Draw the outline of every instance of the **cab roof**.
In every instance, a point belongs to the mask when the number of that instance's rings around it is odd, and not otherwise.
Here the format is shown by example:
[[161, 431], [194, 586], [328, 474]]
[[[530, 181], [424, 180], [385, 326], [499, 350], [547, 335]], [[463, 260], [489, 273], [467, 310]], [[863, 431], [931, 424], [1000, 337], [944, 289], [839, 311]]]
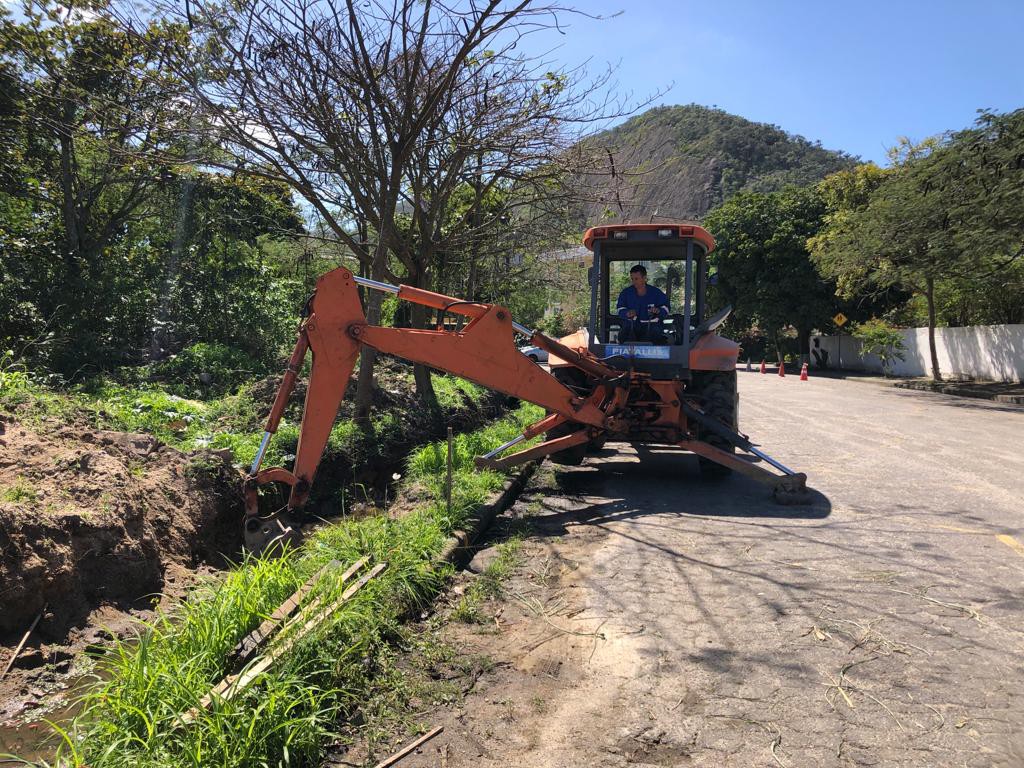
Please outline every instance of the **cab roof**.
[[603, 226], [591, 227], [584, 234], [583, 243], [589, 250], [593, 250], [594, 241], [612, 238], [614, 232], [619, 231], [635, 232], [642, 231], [675, 230], [674, 236], [680, 238], [692, 238], [704, 246], [709, 254], [715, 247], [714, 238], [702, 226], [691, 224], [613, 224]]

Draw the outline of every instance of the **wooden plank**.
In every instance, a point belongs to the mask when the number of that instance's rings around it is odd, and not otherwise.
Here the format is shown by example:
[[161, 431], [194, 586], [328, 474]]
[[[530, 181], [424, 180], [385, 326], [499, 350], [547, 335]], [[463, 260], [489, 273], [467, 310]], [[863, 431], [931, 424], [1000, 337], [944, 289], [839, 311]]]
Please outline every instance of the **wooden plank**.
[[[317, 626], [349, 600], [373, 578], [387, 567], [387, 563], [379, 563], [346, 589], [339, 598], [320, 610], [315, 609], [320, 606], [317, 600], [282, 626], [278, 635], [279, 643], [272, 646], [263, 657], [237, 674], [227, 675], [208, 692], [200, 701], [199, 706], [183, 714], [180, 724], [187, 725], [194, 721], [200, 709], [208, 709], [215, 698], [229, 700], [249, 686], [253, 682], [275, 662], [294, 647], [304, 635]], [[287, 639], [280, 640], [285, 634], [292, 634]], [[356, 573], [356, 568], [349, 568], [352, 574]]]
[[[339, 568], [342, 564], [336, 560], [332, 560], [320, 569], [285, 601], [264, 621], [237, 644], [233, 652], [236, 658], [236, 663], [247, 661], [270, 637], [285, 619], [292, 615], [320, 579], [329, 571]], [[362, 557], [351, 566], [340, 576], [340, 583], [346, 583], [348, 579], [369, 562], [369, 557]]]
[[[222, 698], [229, 699], [248, 686], [277, 660], [293, 648], [303, 636], [320, 624], [353, 596], [370, 580], [386, 568], [387, 563], [380, 563], [351, 586], [336, 600], [307, 620], [292, 636], [275, 646], [257, 663], [249, 667], [224, 687]], [[284, 627], [282, 633], [289, 628]]]
[[444, 726], [438, 726], [421, 737], [394, 754], [377, 764], [374, 768], [389, 768], [414, 751], [425, 743], [439, 734], [444, 730]]
[[[297, 643], [300, 638], [325, 620], [353, 596], [373, 578], [387, 567], [387, 563], [379, 563], [350, 586], [333, 602], [316, 612], [305, 611], [283, 628], [280, 637], [287, 633], [291, 634], [293, 627], [298, 627], [292, 636], [282, 641], [281, 645], [273, 647], [268, 655], [276, 658], [289, 650]], [[298, 625], [305, 618], [304, 622]]]
[[296, 610], [315, 584], [328, 571], [341, 565], [338, 561], [332, 560], [319, 570], [281, 604], [256, 628], [239, 641], [233, 650], [233, 654], [237, 660], [243, 662], [271, 636], [279, 624]]

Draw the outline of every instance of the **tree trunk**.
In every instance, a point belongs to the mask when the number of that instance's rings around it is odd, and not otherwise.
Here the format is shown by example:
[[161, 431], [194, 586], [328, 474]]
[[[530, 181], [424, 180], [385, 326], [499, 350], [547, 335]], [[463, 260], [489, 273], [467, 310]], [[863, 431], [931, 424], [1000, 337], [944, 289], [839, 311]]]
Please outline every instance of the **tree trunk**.
[[[482, 155], [478, 154], [474, 182], [474, 199], [471, 216], [472, 235], [470, 243], [468, 272], [466, 285], [463, 291], [455, 291], [453, 295], [460, 296], [469, 301], [475, 301], [477, 288], [480, 235], [479, 229], [481, 221], [482, 191]], [[463, 317], [459, 315], [458, 328], [462, 327], [464, 321]]]
[[778, 332], [775, 332], [772, 336], [772, 342], [775, 348], [777, 362], [781, 368], [784, 364], [784, 355], [783, 355], [780, 343], [780, 336]]
[[810, 342], [811, 328], [798, 328], [798, 339], [801, 364], [805, 363], [809, 364], [810, 356]]
[[935, 339], [936, 317], [934, 295], [934, 278], [930, 276], [926, 278], [926, 295], [928, 314], [928, 331], [929, 349], [931, 361], [932, 375], [934, 381], [942, 381], [942, 377], [940, 372]]
[[64, 123], [59, 128], [62, 209], [62, 215], [65, 232], [65, 256], [67, 266], [72, 277], [77, 277], [78, 271], [77, 260], [81, 254], [81, 234], [76, 199], [73, 165], [73, 145], [72, 128], [74, 117], [74, 103], [66, 99], [64, 107]]
[[[414, 367], [414, 378], [417, 394], [421, 402], [431, 413], [436, 414], [439, 409], [437, 398], [433, 386], [430, 370], [428, 366], [417, 363]], [[420, 304], [411, 304], [411, 324], [413, 328], [421, 329], [426, 327], [428, 308]], [[426, 269], [421, 269], [410, 276], [415, 287], [428, 289], [429, 277]]]
[[167, 263], [164, 270], [164, 278], [150, 343], [150, 359], [155, 361], [162, 360], [166, 355], [169, 339], [168, 329], [172, 312], [172, 297], [189, 236], [189, 225], [192, 215], [192, 201], [196, 184], [194, 179], [186, 178], [182, 181], [179, 200], [179, 207], [174, 238]]
[[[374, 381], [374, 367], [377, 351], [364, 345], [360, 351], [356, 392], [354, 400], [354, 421], [365, 434], [371, 430], [370, 413], [372, 408]], [[365, 312], [368, 323], [373, 325], [380, 324], [381, 292], [366, 288]], [[372, 270], [372, 279], [381, 280], [384, 276], [379, 252]], [[367, 270], [362, 269], [364, 277]]]

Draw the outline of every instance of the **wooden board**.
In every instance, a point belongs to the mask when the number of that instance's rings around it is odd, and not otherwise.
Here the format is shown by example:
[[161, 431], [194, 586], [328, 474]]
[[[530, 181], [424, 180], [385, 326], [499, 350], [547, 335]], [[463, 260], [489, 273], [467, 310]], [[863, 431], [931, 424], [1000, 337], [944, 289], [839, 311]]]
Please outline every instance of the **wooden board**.
[[[236, 663], [245, 663], [274, 634], [284, 620], [293, 614], [321, 578], [327, 573], [341, 567], [341, 562], [332, 560], [320, 569], [283, 603], [265, 620], [255, 629], [247, 635], [235, 646], [234, 653]], [[356, 572], [368, 563], [369, 557], [363, 557], [347, 569], [342, 575], [340, 580], [343, 584]]]
[[[387, 563], [379, 563], [346, 589], [341, 596], [326, 606], [321, 608], [322, 599], [317, 599], [280, 627], [277, 644], [271, 646], [265, 655], [236, 674], [227, 675], [210, 690], [200, 701], [199, 705], [183, 714], [179, 724], [187, 725], [195, 721], [200, 709], [208, 709], [215, 699], [228, 700], [244, 690], [279, 659], [286, 654], [310, 631], [320, 624], [349, 600], [372, 579], [387, 567]], [[343, 576], [343, 583], [369, 560], [363, 558], [347, 570]]]

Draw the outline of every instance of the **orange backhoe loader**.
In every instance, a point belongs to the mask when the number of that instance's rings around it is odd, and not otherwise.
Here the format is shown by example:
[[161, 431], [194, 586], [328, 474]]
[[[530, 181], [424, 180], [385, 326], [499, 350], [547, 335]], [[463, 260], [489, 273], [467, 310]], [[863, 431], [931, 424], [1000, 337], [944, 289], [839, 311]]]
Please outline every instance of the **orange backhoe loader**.
[[[769, 484], [778, 503], [807, 503], [806, 478], [764, 454], [738, 430], [736, 372], [739, 346], [714, 332], [727, 319], [730, 308], [706, 316], [707, 257], [715, 242], [704, 228], [688, 224], [623, 224], [590, 228], [583, 240], [594, 256], [589, 273], [591, 300], [589, 327], [559, 341], [515, 322], [506, 307], [467, 301], [404, 285], [398, 286], [358, 277], [346, 268], [335, 269], [319, 279], [270, 414], [258, 453], [244, 482], [246, 547], [256, 551], [293, 536], [360, 349], [365, 346], [465, 378], [490, 389], [543, 406], [548, 414], [516, 438], [477, 459], [478, 466], [501, 468], [549, 455], [555, 462], [580, 463], [587, 449], [611, 441], [676, 446], [697, 454], [702, 475], [721, 476], [736, 470]], [[313, 356], [294, 468], [260, 468], [266, 447], [277, 428], [307, 351]], [[357, 287], [388, 292], [438, 311], [438, 330], [381, 327], [367, 324]], [[649, 280], [668, 300], [666, 308], [656, 307], [641, 315], [618, 310], [616, 303], [630, 282], [630, 268], [643, 264]], [[260, 509], [259, 487], [276, 481], [291, 487], [286, 507], [266, 515]], [[550, 373], [517, 349], [516, 334], [549, 354]], [[545, 433], [544, 443], [504, 456], [512, 446]], [[443, 321], [448, 313], [470, 318], [468, 324], [456, 331]], [[758, 464], [768, 463], [778, 474]]]

